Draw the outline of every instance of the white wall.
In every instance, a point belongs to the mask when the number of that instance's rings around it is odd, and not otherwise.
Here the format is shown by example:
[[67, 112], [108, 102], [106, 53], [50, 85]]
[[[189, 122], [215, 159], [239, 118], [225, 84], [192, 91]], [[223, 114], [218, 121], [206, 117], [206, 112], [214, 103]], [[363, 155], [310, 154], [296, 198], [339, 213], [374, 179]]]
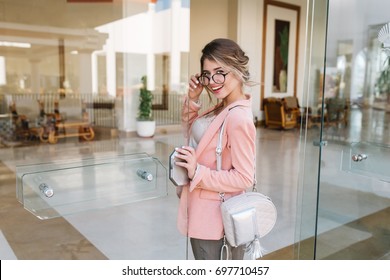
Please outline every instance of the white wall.
[[201, 51], [207, 43], [216, 38], [228, 38], [228, 0], [192, 0], [190, 3], [190, 45], [189, 68], [189, 74], [191, 75], [200, 71], [200, 63]]
[[258, 84], [247, 91], [252, 95], [252, 107], [254, 115], [260, 119], [262, 119], [260, 112], [260, 103], [261, 65], [262, 40], [263, 32], [262, 24], [263, 20], [263, 1], [253, 0], [240, 0], [238, 6], [238, 27], [237, 34], [238, 32], [237, 41], [247, 53], [250, 59], [250, 73], [253, 81], [257, 82]]
[[[250, 91], [253, 97], [253, 102], [252, 106], [254, 114], [262, 119], [260, 110], [261, 104], [260, 97], [261, 69], [262, 63], [264, 63], [262, 56], [263, 16], [263, 12], [264, 0], [239, 0], [238, 11], [238, 42], [241, 46], [248, 54], [251, 60], [250, 67], [250, 72], [254, 81], [259, 82], [258, 86], [252, 88]], [[297, 97], [302, 101], [303, 94], [304, 60], [306, 40], [306, 0], [290, 0], [288, 1], [279, 1], [299, 6], [301, 7], [300, 13], [299, 40], [297, 79]]]

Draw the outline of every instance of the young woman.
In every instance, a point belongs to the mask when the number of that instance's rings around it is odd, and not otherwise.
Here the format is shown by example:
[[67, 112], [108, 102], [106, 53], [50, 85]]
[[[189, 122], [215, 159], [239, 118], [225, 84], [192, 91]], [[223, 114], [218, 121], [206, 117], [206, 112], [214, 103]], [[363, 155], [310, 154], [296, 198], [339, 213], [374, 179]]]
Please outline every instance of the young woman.
[[[244, 86], [249, 83], [248, 63], [249, 59], [239, 45], [228, 39], [215, 39], [206, 45], [202, 51], [201, 64], [201, 72], [191, 76], [189, 83], [189, 91], [183, 105], [182, 113], [183, 123], [186, 127], [188, 145], [176, 149], [178, 153], [177, 157], [185, 161], [175, 163], [187, 169], [190, 184], [183, 187], [177, 187], [177, 193], [180, 198], [180, 204], [178, 216], [178, 227], [181, 233], [190, 237], [191, 244], [195, 259], [221, 259], [221, 249], [224, 243], [224, 233], [220, 208], [221, 200], [220, 193], [224, 193], [225, 200], [244, 191], [248, 188], [253, 186], [255, 167], [255, 147], [256, 131], [253, 120], [250, 96], [244, 93]], [[201, 107], [199, 97], [204, 89], [220, 101], [214, 106], [199, 114]], [[216, 149], [220, 128], [225, 120], [225, 127], [222, 142], [222, 170], [216, 171]], [[230, 248], [231, 259], [243, 259], [245, 247]]]

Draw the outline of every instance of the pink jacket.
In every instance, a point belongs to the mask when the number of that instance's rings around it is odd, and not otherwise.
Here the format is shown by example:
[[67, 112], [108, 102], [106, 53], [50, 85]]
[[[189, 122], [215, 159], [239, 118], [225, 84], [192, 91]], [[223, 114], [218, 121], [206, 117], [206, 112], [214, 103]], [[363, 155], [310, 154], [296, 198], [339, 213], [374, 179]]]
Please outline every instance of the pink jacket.
[[[256, 129], [254, 125], [250, 97], [249, 99], [234, 102], [218, 114], [203, 136], [196, 150], [199, 167], [196, 175], [189, 185], [184, 187], [181, 195], [178, 216], [178, 228], [181, 233], [195, 238], [209, 240], [217, 240], [223, 238], [223, 227], [220, 209], [221, 199], [219, 193], [225, 192], [225, 200], [253, 186], [255, 167], [255, 149]], [[200, 107], [191, 101], [189, 106], [186, 99], [183, 106], [183, 122], [191, 126], [196, 118], [203, 116], [211, 109], [198, 116]], [[226, 117], [226, 121], [222, 144], [222, 171], [216, 171], [216, 149], [220, 128]]]

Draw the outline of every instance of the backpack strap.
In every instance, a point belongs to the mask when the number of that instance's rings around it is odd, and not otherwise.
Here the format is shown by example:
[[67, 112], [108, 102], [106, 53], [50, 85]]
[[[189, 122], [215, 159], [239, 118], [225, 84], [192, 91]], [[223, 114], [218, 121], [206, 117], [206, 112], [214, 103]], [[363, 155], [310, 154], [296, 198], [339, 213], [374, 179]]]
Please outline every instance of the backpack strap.
[[224, 120], [219, 133], [217, 145], [216, 149], [217, 167], [217, 171], [221, 170], [222, 160], [222, 144], [223, 134], [225, 126], [225, 120]]

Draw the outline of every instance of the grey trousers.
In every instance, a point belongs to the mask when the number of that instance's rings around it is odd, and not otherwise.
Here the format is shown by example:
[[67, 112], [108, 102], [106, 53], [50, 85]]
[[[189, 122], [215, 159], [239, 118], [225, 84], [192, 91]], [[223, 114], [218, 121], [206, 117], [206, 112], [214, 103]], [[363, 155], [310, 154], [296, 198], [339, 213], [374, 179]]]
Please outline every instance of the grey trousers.
[[[190, 238], [191, 245], [195, 260], [221, 260], [221, 249], [223, 245], [223, 238], [219, 240], [205, 240]], [[236, 260], [243, 260], [245, 252], [245, 245], [237, 247], [233, 247], [228, 244], [229, 250], [229, 259]], [[227, 259], [225, 255], [223, 259]]]

